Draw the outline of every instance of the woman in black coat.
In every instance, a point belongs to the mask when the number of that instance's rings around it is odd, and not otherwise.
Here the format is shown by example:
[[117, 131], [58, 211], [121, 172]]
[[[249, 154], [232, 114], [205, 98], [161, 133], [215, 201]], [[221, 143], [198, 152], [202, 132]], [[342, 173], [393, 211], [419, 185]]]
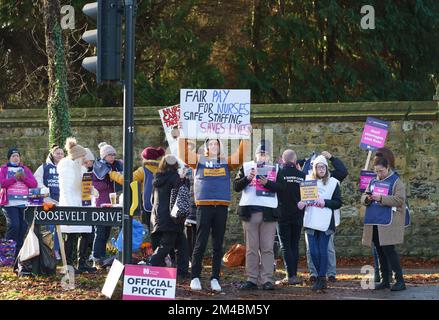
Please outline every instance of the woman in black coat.
[[187, 248], [187, 241], [184, 237], [184, 220], [178, 223], [174, 222], [170, 214], [170, 201], [172, 188], [178, 188], [185, 183], [184, 174], [180, 176], [178, 172], [178, 163], [176, 158], [172, 155], [166, 155], [161, 161], [159, 165], [158, 170], [154, 177], [153, 184], [153, 197], [152, 201], [153, 205], [151, 215], [151, 235], [155, 240], [156, 247], [154, 253], [151, 257], [150, 264], [153, 266], [166, 266], [165, 259], [174, 247], [177, 251], [177, 273], [181, 275], [186, 275], [188, 266]]

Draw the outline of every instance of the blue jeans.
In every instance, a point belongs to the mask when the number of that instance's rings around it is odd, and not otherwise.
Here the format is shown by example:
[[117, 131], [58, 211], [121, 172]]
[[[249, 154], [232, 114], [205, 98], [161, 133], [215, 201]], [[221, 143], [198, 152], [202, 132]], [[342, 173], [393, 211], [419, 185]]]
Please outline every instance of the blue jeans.
[[297, 275], [297, 270], [299, 258], [299, 243], [301, 235], [302, 226], [289, 223], [278, 223], [278, 231], [281, 249], [282, 250], [285, 267], [289, 278]]
[[316, 268], [316, 272], [319, 277], [326, 277], [328, 266], [328, 246], [331, 235], [326, 235], [325, 232], [314, 230], [314, 236], [308, 233], [304, 233], [308, 241], [308, 245], [310, 252], [312, 262]]
[[[334, 243], [334, 235], [336, 234], [331, 234], [330, 237], [328, 245], [328, 259], [327, 276], [336, 276], [336, 255]], [[306, 252], [308, 269], [312, 277], [313, 276], [317, 276], [317, 271], [312, 261], [307, 237], [305, 234], [306, 246]]]
[[93, 244], [93, 257], [97, 259], [104, 259], [106, 255], [106, 245], [108, 241], [111, 231], [111, 226], [96, 226], [95, 236]]
[[16, 243], [16, 251], [15, 256], [17, 256], [23, 244], [25, 235], [28, 227], [27, 223], [24, 218], [24, 211], [25, 207], [4, 207], [5, 211], [5, 215], [7, 224], [7, 229], [5, 237], [9, 240], [14, 240]]

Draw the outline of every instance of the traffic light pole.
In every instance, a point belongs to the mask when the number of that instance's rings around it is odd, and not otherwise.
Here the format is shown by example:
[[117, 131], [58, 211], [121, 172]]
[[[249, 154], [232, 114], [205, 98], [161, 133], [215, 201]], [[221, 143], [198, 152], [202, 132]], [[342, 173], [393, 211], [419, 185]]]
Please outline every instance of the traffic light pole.
[[130, 264], [132, 253], [132, 218], [129, 213], [130, 206], [132, 198], [130, 187], [130, 183], [132, 178], [133, 156], [134, 116], [133, 118], [134, 100], [134, 79], [135, 41], [135, 12], [136, 0], [125, 0], [125, 29], [126, 33], [125, 44], [125, 66], [124, 89], [124, 170], [123, 199], [123, 220], [122, 224], [123, 236], [123, 253], [122, 260], [123, 264]]

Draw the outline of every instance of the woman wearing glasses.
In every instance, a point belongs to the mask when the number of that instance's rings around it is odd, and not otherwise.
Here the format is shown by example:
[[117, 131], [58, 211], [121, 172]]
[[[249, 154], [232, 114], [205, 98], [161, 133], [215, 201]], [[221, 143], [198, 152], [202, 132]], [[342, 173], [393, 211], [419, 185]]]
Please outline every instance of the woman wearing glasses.
[[365, 217], [362, 243], [369, 246], [374, 244], [378, 253], [379, 263], [381, 271], [382, 281], [374, 287], [377, 290], [390, 288], [390, 278], [389, 274], [390, 268], [395, 274], [396, 282], [391, 288], [392, 291], [398, 291], [406, 289], [399, 257], [395, 249], [395, 245], [403, 243], [404, 239], [405, 211], [405, 203], [406, 197], [404, 184], [401, 178], [394, 172], [388, 159], [383, 156], [377, 156], [374, 160], [374, 167], [377, 177], [371, 180], [365, 193], [361, 199], [361, 203], [367, 207]]
[[305, 207], [304, 221], [303, 223], [305, 230], [305, 234], [308, 242], [312, 260], [318, 274], [317, 280], [313, 285], [312, 290], [319, 290], [326, 289], [326, 276], [328, 264], [328, 246], [331, 235], [335, 233], [335, 216], [334, 212], [340, 208], [342, 204], [341, 193], [338, 180], [330, 176], [328, 168], [328, 163], [325, 156], [321, 155], [314, 159], [312, 173], [306, 177], [306, 180], [317, 180], [318, 199], [312, 203], [308, 204], [303, 201], [298, 202], [298, 207], [301, 211]]

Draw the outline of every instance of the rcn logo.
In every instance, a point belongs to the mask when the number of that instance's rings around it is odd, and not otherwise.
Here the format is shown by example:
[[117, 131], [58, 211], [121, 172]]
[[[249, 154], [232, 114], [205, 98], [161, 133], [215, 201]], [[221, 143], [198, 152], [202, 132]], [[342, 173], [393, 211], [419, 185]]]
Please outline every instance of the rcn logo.
[[149, 268], [144, 268], [143, 270], [143, 274], [145, 275], [149, 275], [154, 276], [159, 275], [159, 272], [155, 271], [153, 271]]

